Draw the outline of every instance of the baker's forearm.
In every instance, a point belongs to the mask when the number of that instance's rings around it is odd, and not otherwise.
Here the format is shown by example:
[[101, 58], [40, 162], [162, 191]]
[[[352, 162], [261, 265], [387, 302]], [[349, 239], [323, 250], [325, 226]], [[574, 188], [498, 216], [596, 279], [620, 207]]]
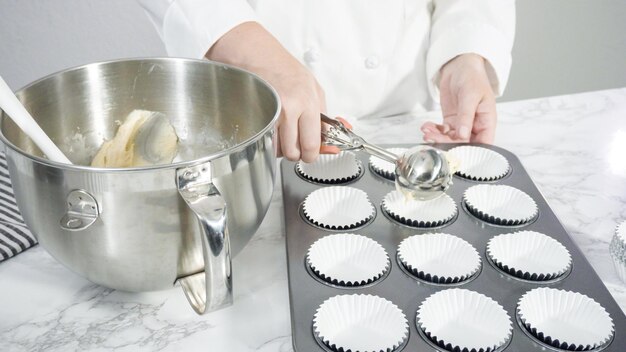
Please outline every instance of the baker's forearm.
[[259, 24], [255, 22], [245, 22], [232, 29], [221, 37], [209, 50], [206, 55], [208, 59], [225, 63], [243, 68], [259, 75], [275, 88], [280, 98], [282, 105], [281, 115], [278, 124], [278, 135], [279, 153], [291, 160], [301, 159], [308, 163], [315, 160], [320, 150], [320, 112], [325, 110], [325, 100], [323, 91], [310, 71], [305, 67], [293, 56], [266, 30]]
[[208, 59], [248, 69], [254, 71], [255, 68], [277, 67], [281, 64], [289, 63], [296, 59], [262, 26], [256, 22], [245, 22], [235, 27], [220, 38], [209, 50], [206, 55]]

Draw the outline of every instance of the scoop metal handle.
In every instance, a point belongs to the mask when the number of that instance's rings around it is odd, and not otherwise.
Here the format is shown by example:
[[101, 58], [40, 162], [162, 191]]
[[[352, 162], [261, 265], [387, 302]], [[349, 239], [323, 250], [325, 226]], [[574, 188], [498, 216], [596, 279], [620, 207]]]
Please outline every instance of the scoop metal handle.
[[364, 143], [363, 145], [363, 149], [371, 155], [373, 155], [387, 161], [395, 164], [399, 158], [396, 154], [392, 153], [387, 150], [374, 145], [368, 143]]
[[345, 126], [341, 121], [331, 118], [322, 113], [320, 115], [322, 121], [330, 126], [328, 130], [322, 130], [322, 134], [325, 139], [325, 144], [335, 146], [342, 150], [363, 150], [374, 156], [379, 157], [387, 161], [395, 164], [398, 159], [397, 155], [368, 142]]
[[41, 150], [50, 160], [61, 163], [72, 164], [71, 162], [64, 154], [54, 143], [41, 128], [30, 114], [15, 95], [5, 81], [0, 76], [0, 107], [18, 126]]

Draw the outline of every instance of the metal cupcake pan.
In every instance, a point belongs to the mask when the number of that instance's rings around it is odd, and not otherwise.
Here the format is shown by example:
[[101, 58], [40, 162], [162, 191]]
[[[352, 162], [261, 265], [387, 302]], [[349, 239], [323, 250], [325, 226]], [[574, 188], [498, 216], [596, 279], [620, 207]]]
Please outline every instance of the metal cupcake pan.
[[[377, 175], [369, 168], [364, 168], [362, 176], [346, 185], [365, 191], [377, 210], [373, 219], [353, 230], [333, 230], [312, 226], [301, 213], [303, 200], [312, 192], [326, 186], [307, 181], [295, 172], [294, 163], [284, 160], [281, 165], [287, 249], [291, 319], [294, 349], [299, 352], [322, 351], [332, 350], [315, 336], [312, 322], [317, 310], [323, 302], [336, 295], [357, 294], [374, 295], [388, 300], [399, 307], [410, 321], [408, 339], [395, 351], [421, 351], [446, 350], [429, 341], [416, 322], [417, 312], [421, 304], [433, 294], [451, 288], [462, 288], [483, 294], [499, 303], [514, 321], [512, 334], [507, 344], [497, 350], [510, 351], [534, 351], [559, 350], [537, 339], [525, 329], [518, 319], [516, 310], [519, 299], [530, 290], [540, 287], [547, 287], [581, 293], [595, 300], [609, 313], [614, 325], [615, 334], [610, 342], [601, 349], [605, 351], [623, 351], [626, 344], [626, 317], [581, 252], [561, 224], [515, 155], [499, 147], [480, 145], [499, 153], [506, 158], [510, 166], [508, 173], [501, 179], [488, 183], [512, 186], [526, 193], [537, 203], [538, 213], [529, 223], [512, 227], [493, 224], [478, 218], [467, 211], [459, 211], [452, 220], [438, 228], [416, 228], [396, 222], [381, 209], [382, 200], [394, 187], [393, 183]], [[391, 258], [397, 258], [398, 244], [412, 235], [432, 232], [445, 233], [460, 237], [471, 244], [479, 253], [483, 264], [480, 270], [468, 280], [449, 285], [429, 282], [415, 277], [403, 267], [399, 260], [390, 260], [390, 267], [384, 275], [373, 282], [360, 287], [344, 287], [327, 283], [315, 276], [308, 266], [306, 256], [311, 245], [322, 237], [342, 232], [356, 233], [368, 237], [380, 244]], [[527, 230], [544, 233], [561, 243], [571, 255], [571, 269], [557, 280], [542, 281], [523, 280], [503, 271], [490, 261], [486, 250], [488, 241], [497, 235]], [[457, 207], [467, 210], [462, 202], [464, 193], [469, 187], [484, 183], [455, 176], [453, 185], [447, 193], [454, 200]], [[357, 152], [357, 158], [363, 166], [368, 164], [368, 155]], [[436, 145], [446, 151], [458, 145]], [[387, 147], [409, 147], [412, 145], [390, 145]]]

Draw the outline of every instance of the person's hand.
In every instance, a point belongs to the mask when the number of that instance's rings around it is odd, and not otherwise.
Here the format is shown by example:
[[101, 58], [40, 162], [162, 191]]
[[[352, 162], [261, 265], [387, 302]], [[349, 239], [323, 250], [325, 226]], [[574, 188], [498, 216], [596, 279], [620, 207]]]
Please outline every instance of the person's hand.
[[495, 95], [491, 87], [485, 67], [485, 59], [475, 54], [463, 54], [451, 60], [441, 69], [440, 90], [440, 98], [443, 117], [443, 124], [437, 124], [430, 122], [424, 123], [421, 128], [426, 142], [443, 143], [468, 142], [485, 143], [490, 144], [494, 141], [497, 117], [495, 101]]
[[246, 22], [234, 28], [221, 37], [211, 48], [205, 56], [210, 60], [222, 62], [243, 68], [259, 75], [275, 88], [281, 100], [282, 108], [278, 126], [278, 153], [290, 160], [296, 161], [301, 159], [306, 162], [312, 162], [319, 156], [321, 140], [321, 127], [320, 112], [326, 110], [324, 92], [310, 71], [295, 58], [268, 32], [259, 24], [255, 22]]

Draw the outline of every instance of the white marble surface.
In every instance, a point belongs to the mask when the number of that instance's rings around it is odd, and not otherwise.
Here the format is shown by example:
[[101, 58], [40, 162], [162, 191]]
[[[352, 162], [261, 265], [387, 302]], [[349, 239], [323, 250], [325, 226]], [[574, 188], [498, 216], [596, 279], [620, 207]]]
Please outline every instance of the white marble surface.
[[[289, 310], [281, 192], [278, 186], [269, 212], [261, 228], [247, 247], [234, 261], [235, 306], [203, 316], [197, 316], [188, 305], [179, 287], [164, 291], [138, 294], [115, 291], [95, 285], [74, 274], [53, 259], [39, 246], [0, 264], [0, 351], [106, 351], [292, 351]], [[620, 282], [612, 266], [608, 251], [608, 245], [617, 223], [626, 218], [626, 88], [573, 95], [499, 104], [500, 120], [496, 144], [517, 154], [553, 208], [622, 308], [626, 312], [626, 284]], [[355, 130], [374, 143], [413, 143], [421, 141], [419, 126], [424, 119], [436, 119], [436, 113], [417, 117], [401, 117], [361, 121], [355, 124]]]

